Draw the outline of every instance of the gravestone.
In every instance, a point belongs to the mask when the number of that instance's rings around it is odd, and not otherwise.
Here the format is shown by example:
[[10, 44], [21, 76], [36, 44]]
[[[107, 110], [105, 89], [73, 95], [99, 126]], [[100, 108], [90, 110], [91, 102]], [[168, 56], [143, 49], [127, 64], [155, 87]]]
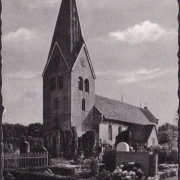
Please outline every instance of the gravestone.
[[22, 142], [21, 140], [20, 147], [20, 153], [24, 153], [25, 154], [30, 152], [30, 145], [27, 141], [23, 140]]
[[118, 144], [116, 150], [119, 152], [129, 152], [130, 150], [129, 145], [127, 143], [123, 142], [122, 142]]

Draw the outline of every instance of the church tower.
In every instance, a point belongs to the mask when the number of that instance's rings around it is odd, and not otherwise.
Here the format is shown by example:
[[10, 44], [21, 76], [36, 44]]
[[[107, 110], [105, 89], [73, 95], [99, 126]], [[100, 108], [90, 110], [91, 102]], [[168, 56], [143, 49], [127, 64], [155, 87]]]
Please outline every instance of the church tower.
[[73, 126], [77, 128], [79, 135], [89, 129], [93, 123], [93, 111], [95, 100], [95, 75], [85, 42], [82, 33], [76, 4], [75, 0], [62, 0], [60, 9], [56, 24], [47, 62], [43, 74], [43, 117], [44, 133], [47, 133], [55, 128], [59, 128], [63, 130], [67, 129]]

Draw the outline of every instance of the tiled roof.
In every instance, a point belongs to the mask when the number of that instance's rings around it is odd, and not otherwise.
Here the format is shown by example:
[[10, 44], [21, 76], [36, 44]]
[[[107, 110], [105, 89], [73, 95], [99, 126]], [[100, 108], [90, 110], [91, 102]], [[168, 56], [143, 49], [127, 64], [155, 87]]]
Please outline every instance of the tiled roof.
[[158, 119], [155, 118], [153, 114], [149, 111], [147, 107], [146, 108], [142, 109], [144, 108], [139, 108], [143, 113], [149, 120], [150, 122], [154, 123], [158, 123]]
[[119, 121], [129, 123], [145, 125], [154, 124], [151, 122], [154, 122], [154, 119], [150, 119], [153, 117], [149, 116], [146, 116], [144, 112], [147, 110], [142, 111], [142, 109], [132, 105], [122, 102], [104, 97], [95, 95], [95, 107], [103, 114], [106, 119]]

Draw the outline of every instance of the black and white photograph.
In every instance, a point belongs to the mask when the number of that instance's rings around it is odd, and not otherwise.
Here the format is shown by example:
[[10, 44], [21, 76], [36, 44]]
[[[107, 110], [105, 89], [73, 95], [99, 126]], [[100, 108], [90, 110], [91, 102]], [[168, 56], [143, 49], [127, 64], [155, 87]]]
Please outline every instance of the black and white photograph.
[[177, 0], [43, 0], [2, 0], [2, 12], [1, 16], [2, 24], [2, 95], [3, 99], [2, 104], [4, 109], [2, 115], [2, 151], [0, 179], [7, 180], [162, 180], [178, 180], [178, 124], [179, 120], [178, 109], [179, 102], [178, 95], [178, 16], [179, 10]]

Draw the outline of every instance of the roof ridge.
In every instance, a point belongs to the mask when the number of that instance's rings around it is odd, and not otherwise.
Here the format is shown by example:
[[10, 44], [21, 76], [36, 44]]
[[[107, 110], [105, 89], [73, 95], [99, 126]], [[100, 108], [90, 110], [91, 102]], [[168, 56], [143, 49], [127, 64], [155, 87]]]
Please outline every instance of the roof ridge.
[[94, 95], [101, 98], [106, 98], [106, 99], [118, 102], [122, 104], [124, 104], [138, 108], [140, 107], [124, 102], [121, 102], [121, 101], [110, 98], [98, 95]]

